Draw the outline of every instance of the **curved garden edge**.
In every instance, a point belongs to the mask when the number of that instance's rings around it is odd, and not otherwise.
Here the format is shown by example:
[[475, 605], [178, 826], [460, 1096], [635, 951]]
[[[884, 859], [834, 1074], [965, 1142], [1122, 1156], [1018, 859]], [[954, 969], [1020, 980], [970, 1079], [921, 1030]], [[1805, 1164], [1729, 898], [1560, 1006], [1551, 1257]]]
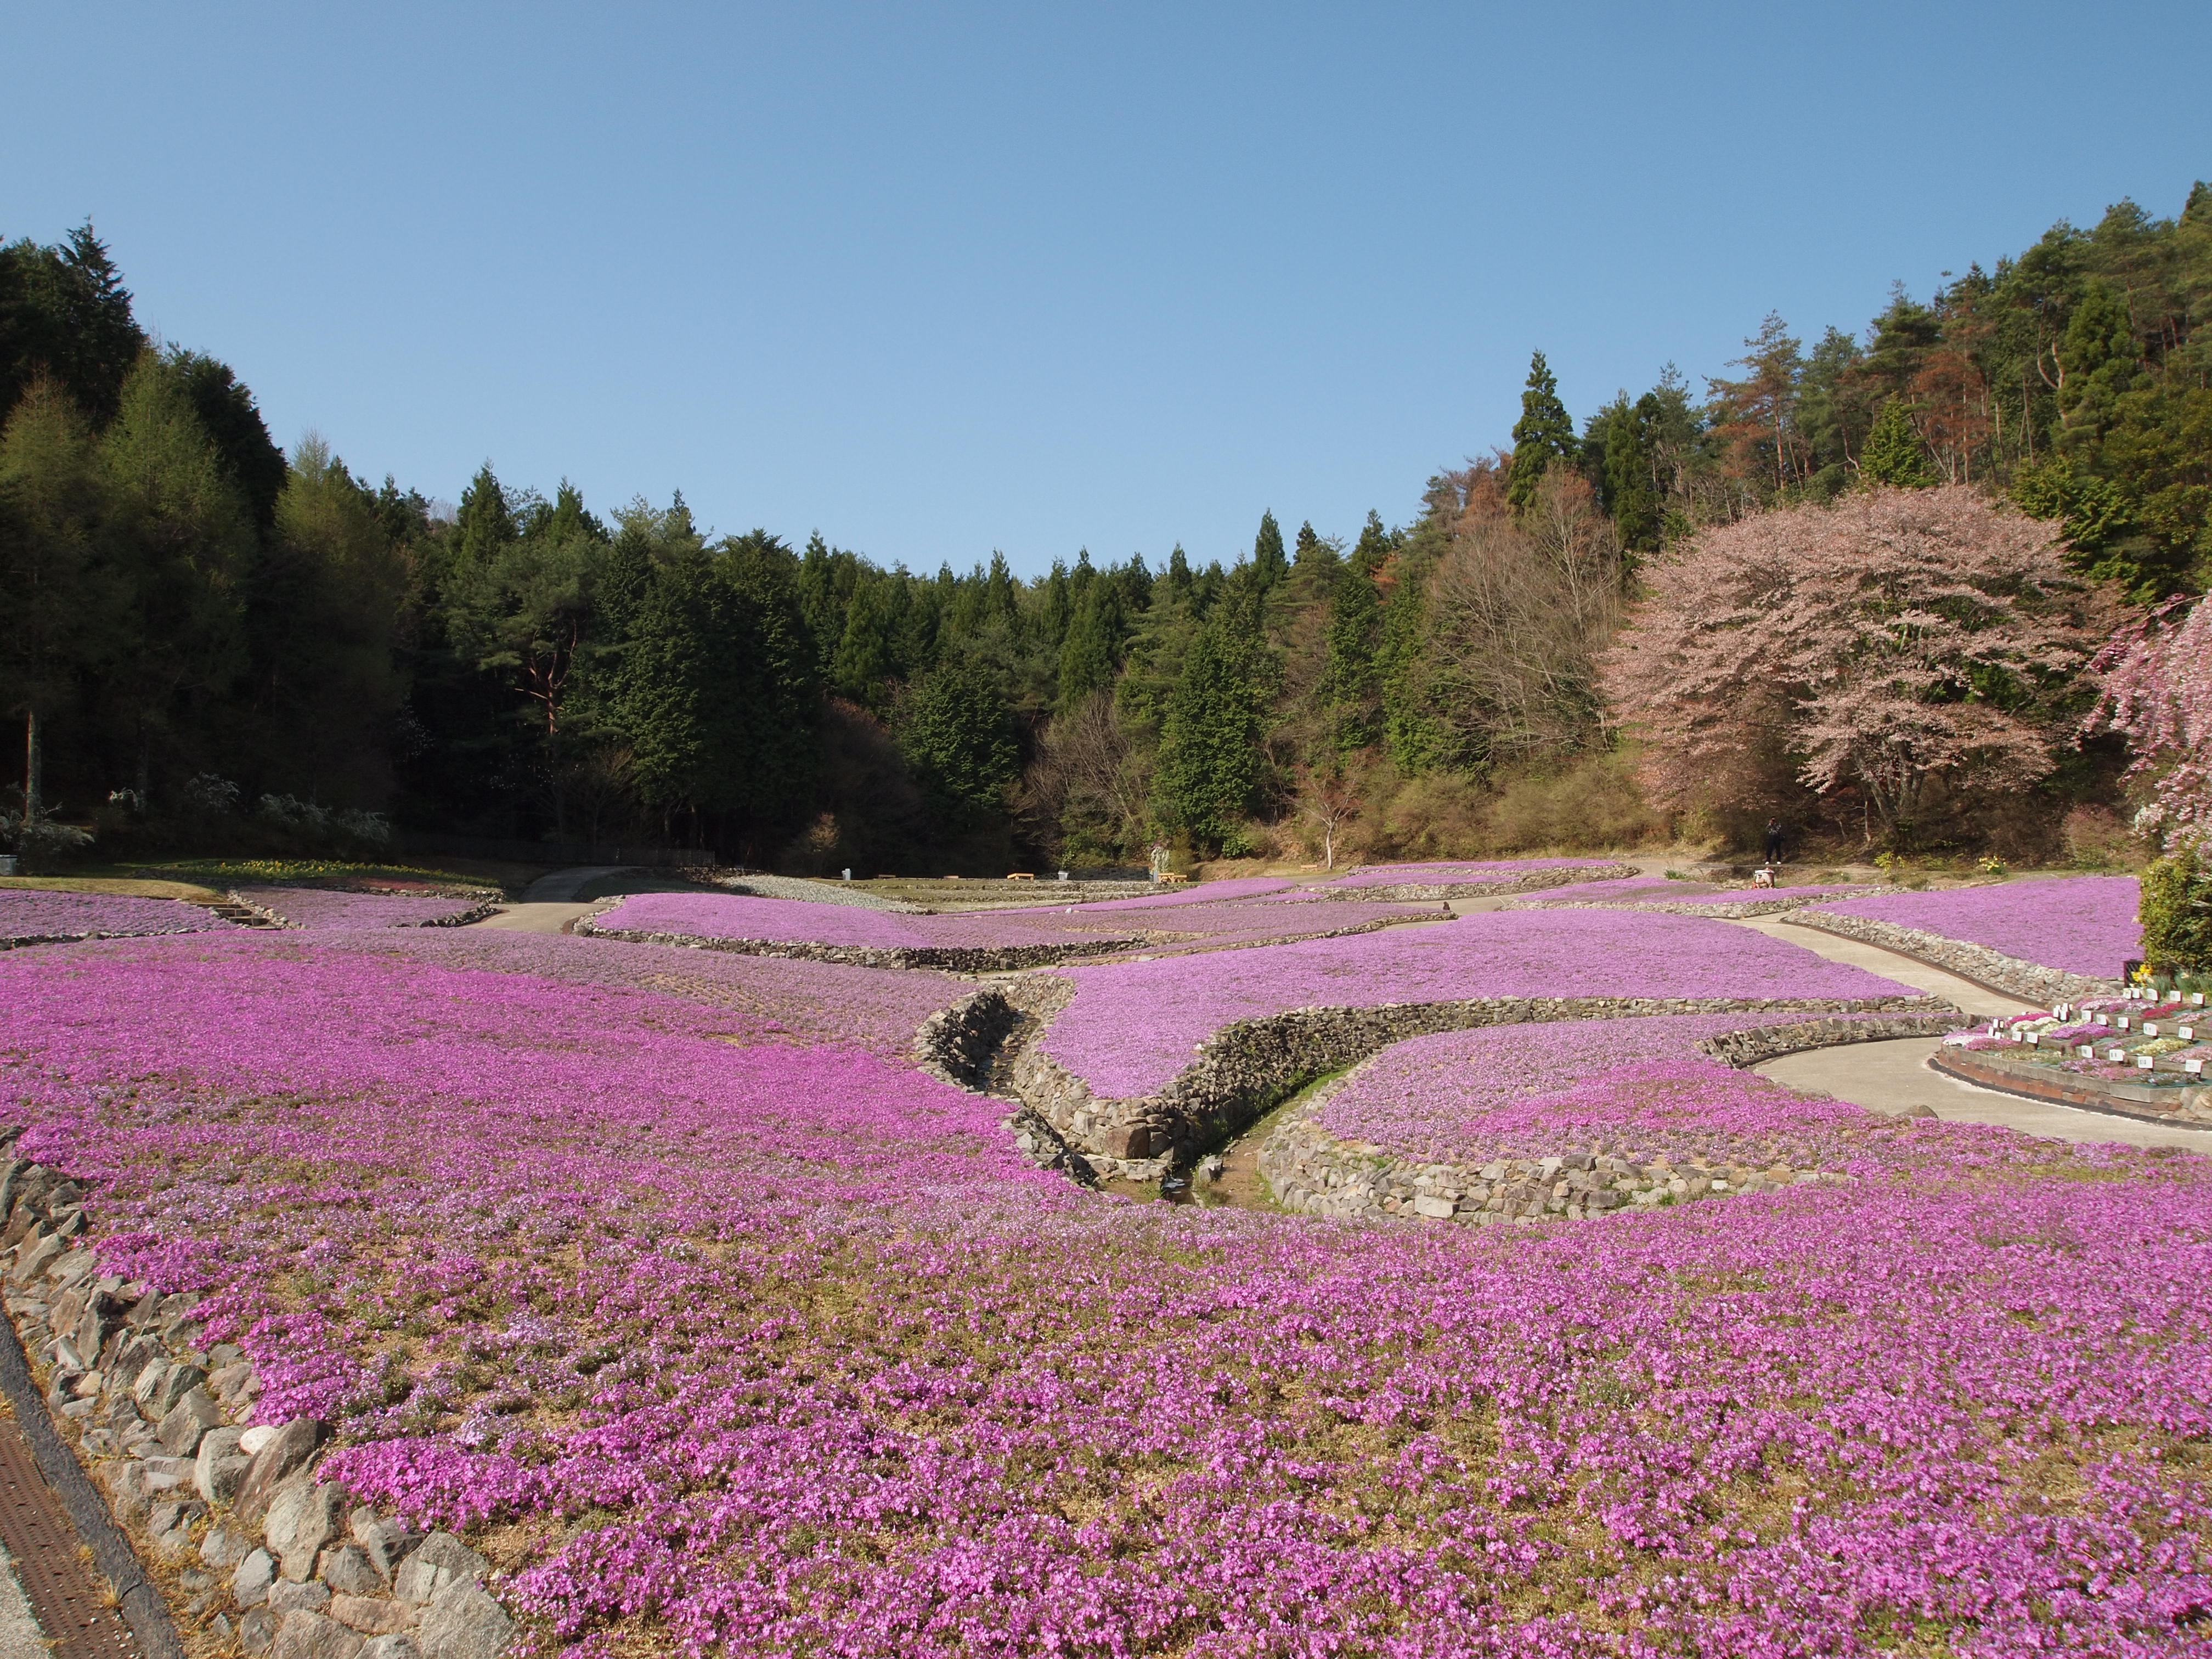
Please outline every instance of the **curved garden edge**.
[[1200, 1047], [1194, 1061], [1154, 1095], [1104, 1100], [1030, 1040], [1012, 1054], [1001, 1052], [1005, 1034], [1025, 1018], [1039, 1029], [1072, 991], [1050, 1007], [1022, 1002], [1045, 994], [1018, 981], [1013, 987], [988, 987], [933, 1016], [916, 1036], [917, 1062], [970, 1088], [993, 1078], [1008, 1085], [1030, 1114], [1100, 1175], [1154, 1180], [1232, 1139], [1312, 1079], [1356, 1064], [1393, 1043], [1416, 1036], [1498, 1024], [1707, 1013], [1897, 1013], [1919, 1021], [1900, 1036], [1955, 1030], [1966, 1017], [1942, 1000], [1915, 996], [1854, 1000], [1759, 999], [1492, 998], [1348, 1007], [1309, 1007], [1231, 1024]]
[[1017, 972], [1146, 947], [1166, 952], [1186, 947], [1228, 951], [1354, 936], [1393, 927], [1438, 922], [1450, 918], [1428, 912], [1375, 918], [1352, 925], [1274, 934], [1260, 940], [1209, 941], [1206, 937], [1163, 929], [1153, 938], [1139, 934], [1104, 939], [1012, 946], [945, 946], [875, 947], [733, 939], [598, 927], [588, 917], [576, 921], [572, 932], [580, 936], [693, 949], [719, 950], [738, 954], [809, 960], [888, 969], [925, 969], [970, 974]]
[[[1529, 909], [1622, 909], [1664, 914], [1684, 915], [1724, 920], [1737, 920], [1784, 914], [1828, 900], [1784, 897], [1779, 898], [1707, 901], [1668, 901], [1638, 902], [1596, 900], [1534, 899], [1522, 901], [1512, 908]], [[1883, 887], [1850, 895], [1854, 898], [1887, 895], [1902, 890]]]
[[1052, 965], [1066, 960], [1099, 955], [1143, 943], [1138, 937], [1061, 944], [986, 947], [870, 947], [709, 937], [597, 927], [588, 918], [578, 921], [572, 931], [580, 936], [691, 949], [715, 950], [737, 954], [805, 960], [890, 969], [930, 969], [958, 972], [1002, 972]]
[[2139, 1121], [2212, 1127], [2212, 1090], [2148, 1087], [2125, 1084], [2101, 1083], [2039, 1066], [2009, 1064], [1988, 1054], [1965, 1049], [1939, 1050], [1928, 1062], [1936, 1071], [1971, 1085], [2041, 1103], [2094, 1111]]
[[1833, 912], [1804, 909], [1784, 917], [1784, 925], [1804, 927], [1874, 945], [1942, 969], [1998, 994], [2021, 997], [2041, 1008], [2090, 996], [2116, 994], [2121, 988], [2118, 980], [2104, 980], [2046, 967], [1981, 946], [1895, 924]]
[[1357, 888], [1318, 887], [1310, 890], [1316, 897], [1379, 902], [1417, 902], [1506, 896], [1589, 881], [1632, 878], [1644, 873], [1637, 866], [1617, 862], [1561, 869], [1533, 871], [1508, 880], [1405, 884]]
[[[1285, 1208], [1334, 1218], [1455, 1220], [1466, 1225], [1529, 1224], [1554, 1216], [1578, 1219], [1612, 1209], [1848, 1179], [1835, 1171], [1661, 1164], [1639, 1170], [1564, 1145], [1549, 1158], [1490, 1160], [1480, 1165], [1426, 1163], [1366, 1144], [1347, 1142], [1318, 1127], [1314, 1113], [1346, 1079], [1340, 1077], [1284, 1115], [1261, 1146], [1258, 1168]], [[1853, 1043], [1942, 1035], [1961, 1023], [1956, 1014], [1902, 1012], [1888, 1016], [1819, 1018], [1723, 1033], [1693, 1045], [1705, 1056], [1742, 1071], [1794, 1052]], [[1584, 1178], [1593, 1172], [1610, 1175], [1603, 1190], [1594, 1190]]]

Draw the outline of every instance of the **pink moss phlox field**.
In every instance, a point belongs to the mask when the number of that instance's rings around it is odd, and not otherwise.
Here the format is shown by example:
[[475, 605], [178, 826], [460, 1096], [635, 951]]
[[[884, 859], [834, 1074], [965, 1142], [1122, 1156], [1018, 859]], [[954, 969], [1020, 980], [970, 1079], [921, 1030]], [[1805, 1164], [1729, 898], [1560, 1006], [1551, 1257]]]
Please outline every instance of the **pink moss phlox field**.
[[1601, 868], [1613, 862], [1608, 860], [1588, 858], [1543, 858], [1536, 859], [1487, 860], [1455, 860], [1364, 866], [1349, 874], [1320, 884], [1327, 889], [1340, 890], [1372, 886], [1506, 880], [1532, 872], [1584, 867]]
[[1576, 901], [1626, 898], [1651, 898], [1672, 896], [1699, 896], [1722, 890], [1717, 884], [1670, 880], [1662, 877], [1638, 876], [1577, 883], [1540, 890], [1535, 896], [1521, 902], [1535, 903], [1556, 900]]
[[2125, 961], [2140, 957], [2139, 885], [2135, 878], [2090, 876], [2010, 882], [1990, 885], [1886, 895], [1820, 908], [1915, 929], [1987, 948], [2027, 962], [2089, 977], [2118, 979]]
[[298, 887], [263, 887], [236, 890], [246, 902], [273, 913], [296, 928], [319, 930], [374, 929], [421, 927], [466, 914], [477, 907], [475, 900], [435, 896], [368, 894], [335, 890]]
[[[276, 934], [61, 947], [0, 959], [0, 1049], [27, 1152], [88, 1181], [102, 1263], [171, 1291], [204, 1290], [210, 1339], [235, 1332], [267, 1378], [264, 1415], [325, 1412], [342, 1436], [326, 1475], [428, 1524], [513, 1520], [516, 1571], [498, 1589], [546, 1651], [912, 1656], [1662, 1656], [2200, 1654], [2212, 1595], [2202, 1443], [2212, 1430], [2212, 1181], [2201, 1160], [2051, 1146], [1936, 1121], [1896, 1125], [1911, 1153], [1894, 1175], [1511, 1235], [1150, 1206], [1081, 1193], [1010, 1156], [994, 1100], [957, 1093], [861, 1048], [747, 1047], [748, 1022], [671, 994], [465, 967], [447, 938]], [[648, 973], [676, 952], [554, 939], [543, 952]]]
[[[1127, 898], [1097, 901], [1081, 904], [1083, 911], [1118, 912], [1213, 902], [1285, 892], [1293, 886], [1288, 879], [1275, 878], [1238, 878], [1194, 884], [1185, 889]], [[998, 914], [1028, 914], [1027, 907], [1021, 910], [1002, 911]], [[1050, 884], [1040, 884], [1042, 890], [1050, 891]]]
[[1215, 901], [1185, 894], [1153, 896], [1135, 902], [1148, 907], [1134, 916], [1109, 903], [910, 915], [814, 902], [715, 895], [653, 894], [635, 896], [593, 920], [596, 927], [689, 938], [898, 950], [1101, 945], [1114, 940], [1190, 939], [1223, 945], [1358, 927], [1372, 921], [1434, 913], [1434, 908], [1387, 903], [1338, 903], [1307, 915], [1268, 903], [1265, 894]]
[[1911, 989], [1747, 928], [1704, 918], [1595, 909], [1484, 912], [1446, 923], [1220, 953], [1059, 969], [1078, 988], [1043, 1037], [1043, 1050], [1104, 1097], [1134, 1097], [1157, 1091], [1189, 1063], [1194, 1048], [1230, 1024], [1305, 1006], [1353, 1006], [1491, 997], [1757, 998], [1856, 999], [1913, 995]]
[[135, 936], [222, 931], [234, 926], [200, 905], [174, 900], [135, 896], [8, 889], [0, 890], [0, 940], [19, 940]]
[[657, 945], [606, 940], [580, 941], [553, 936], [468, 928], [414, 930], [393, 936], [336, 936], [319, 942], [325, 955], [394, 956], [458, 969], [524, 974], [583, 989], [647, 990], [740, 1015], [757, 1041], [862, 1045], [881, 1054], [902, 1059], [910, 1053], [915, 1030], [930, 1015], [974, 991], [973, 984], [931, 970], [904, 971], [707, 951], [676, 951]]
[[1316, 1112], [1319, 1125], [1343, 1140], [1373, 1143], [1414, 1160], [1464, 1164], [1599, 1149], [1763, 1168], [1779, 1162], [1802, 1169], [1846, 1170], [1890, 1144], [1896, 1124], [1843, 1103], [1812, 1100], [1702, 1056], [1694, 1044], [1724, 1033], [1795, 1023], [1802, 1015], [1717, 1014], [1551, 1023], [1434, 1034], [1394, 1044], [1358, 1067]]

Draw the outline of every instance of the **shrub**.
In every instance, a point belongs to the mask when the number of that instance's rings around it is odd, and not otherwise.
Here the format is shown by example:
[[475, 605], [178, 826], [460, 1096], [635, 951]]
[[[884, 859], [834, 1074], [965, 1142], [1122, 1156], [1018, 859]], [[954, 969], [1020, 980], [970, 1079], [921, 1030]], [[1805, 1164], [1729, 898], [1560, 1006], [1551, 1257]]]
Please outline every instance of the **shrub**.
[[2145, 957], [2161, 972], [2200, 972], [2212, 968], [2212, 870], [2201, 866], [2193, 852], [2184, 852], [2154, 860], [2143, 873], [2139, 913]]

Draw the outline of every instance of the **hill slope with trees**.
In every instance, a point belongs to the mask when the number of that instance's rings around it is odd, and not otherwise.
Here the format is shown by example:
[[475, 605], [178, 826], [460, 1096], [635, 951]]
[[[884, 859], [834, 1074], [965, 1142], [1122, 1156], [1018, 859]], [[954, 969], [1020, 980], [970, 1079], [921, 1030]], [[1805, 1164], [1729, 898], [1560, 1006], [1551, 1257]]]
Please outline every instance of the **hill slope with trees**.
[[[2081, 668], [2112, 629], [2212, 576], [2212, 190], [2200, 183], [2172, 221], [2125, 203], [1915, 301], [1900, 288], [1860, 336], [1829, 328], [1811, 347], [1771, 315], [1700, 395], [1674, 370], [1575, 422], [1539, 352], [1508, 447], [1431, 477], [1409, 522], [1330, 535], [1262, 514], [1250, 550], [1231, 562], [1077, 556], [1024, 580], [1001, 558], [920, 574], [811, 539], [702, 531], [680, 497], [594, 512], [565, 480], [548, 497], [480, 469], [455, 509], [356, 476], [318, 438], [283, 453], [228, 366], [147, 338], [113, 261], [90, 228], [0, 251], [0, 576], [15, 624], [0, 643], [0, 697], [26, 738], [12, 811], [93, 825], [111, 846], [179, 845], [240, 831], [375, 836], [380, 817], [410, 831], [578, 842], [647, 836], [793, 870], [924, 870], [1137, 863], [1157, 839], [1195, 855], [1422, 855], [1619, 843], [1680, 830], [1732, 836], [1768, 812], [1852, 844], [1939, 844], [2047, 854], [2069, 815], [2118, 804], [2128, 758], [2117, 737], [2080, 735], [2094, 696]], [[1881, 634], [1889, 665], [1875, 678], [1901, 772], [1842, 729], [1873, 708], [1817, 716], [1793, 688], [1838, 674], [1767, 627], [1751, 700], [1709, 677], [1684, 704], [1703, 612], [1753, 567], [1772, 572], [1809, 629], [1848, 656]], [[1920, 551], [1853, 562], [1881, 515], [1921, 526]], [[1897, 617], [1918, 605], [1942, 621], [1903, 647]]]

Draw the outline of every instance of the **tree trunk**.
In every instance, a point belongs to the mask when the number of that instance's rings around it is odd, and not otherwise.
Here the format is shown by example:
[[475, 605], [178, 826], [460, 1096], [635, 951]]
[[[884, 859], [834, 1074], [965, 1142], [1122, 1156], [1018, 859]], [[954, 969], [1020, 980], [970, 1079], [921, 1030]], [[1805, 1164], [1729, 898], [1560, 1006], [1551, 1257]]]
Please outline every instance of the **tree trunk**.
[[42, 789], [42, 738], [40, 718], [34, 706], [26, 712], [24, 817], [26, 827], [39, 819], [43, 809]]

